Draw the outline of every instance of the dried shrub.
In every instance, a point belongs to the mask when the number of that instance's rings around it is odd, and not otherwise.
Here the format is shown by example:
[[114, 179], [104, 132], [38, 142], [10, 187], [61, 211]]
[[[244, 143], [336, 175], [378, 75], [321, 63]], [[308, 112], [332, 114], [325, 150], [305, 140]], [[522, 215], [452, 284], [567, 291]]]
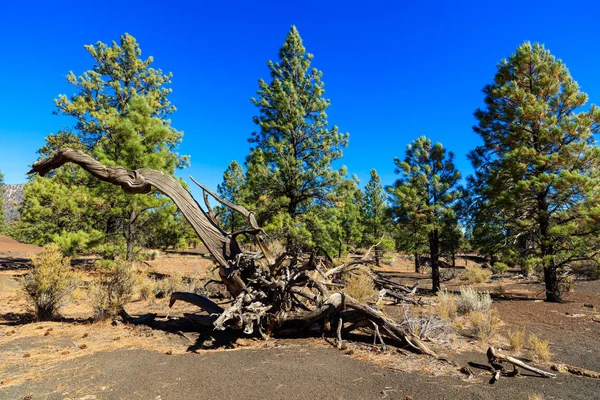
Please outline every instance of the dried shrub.
[[467, 314], [471, 312], [485, 312], [489, 311], [491, 306], [492, 300], [489, 292], [479, 292], [472, 288], [464, 288], [464, 287], [460, 289], [460, 294], [457, 299], [457, 306], [459, 314]]
[[105, 260], [99, 264], [101, 268], [101, 274], [93, 283], [91, 288], [90, 297], [92, 301], [95, 319], [100, 320], [117, 316], [123, 309], [124, 305], [128, 303], [132, 298], [135, 292], [136, 276], [131, 263], [121, 259], [116, 259], [115, 261]]
[[437, 307], [437, 312], [440, 318], [444, 320], [454, 320], [457, 315], [457, 307], [456, 296], [452, 293], [444, 290], [437, 293], [438, 300]]
[[450, 329], [450, 325], [433, 314], [414, 314], [409, 307], [405, 305], [404, 309], [403, 320], [400, 325], [407, 331], [413, 335], [422, 339], [434, 339], [442, 337], [449, 333]]
[[462, 276], [462, 280], [464, 280], [471, 284], [476, 284], [485, 282], [492, 274], [492, 271], [476, 266], [470, 266], [465, 268]]
[[155, 288], [155, 280], [152, 278], [146, 277], [142, 277], [141, 281], [139, 284], [139, 294], [141, 299], [145, 301], [149, 300], [153, 297]]
[[502, 323], [496, 310], [490, 310], [492, 311], [486, 314], [482, 312], [476, 311], [468, 313], [469, 320], [471, 324], [473, 336], [480, 340], [485, 341], [491, 339], [497, 332]]
[[512, 331], [509, 331], [509, 340], [510, 348], [516, 352], [520, 352], [523, 347], [525, 339], [525, 331], [526, 330], [522, 329], [520, 330]]
[[531, 334], [529, 338], [529, 345], [532, 351], [536, 358], [542, 361], [549, 361], [552, 357], [550, 350], [550, 345], [548, 340], [543, 340], [539, 338], [535, 335]]
[[77, 281], [76, 276], [70, 266], [70, 259], [63, 256], [59, 246], [55, 244], [46, 245], [44, 252], [32, 258], [33, 266], [30, 273], [25, 276], [21, 283], [24, 290], [33, 306], [35, 314], [38, 320], [49, 320], [56, 316], [63, 303], [77, 287]]
[[356, 274], [350, 274], [346, 276], [345, 281], [345, 293], [352, 297], [360, 302], [364, 302], [369, 300], [373, 300], [376, 298], [378, 293], [373, 284], [373, 280], [370, 276], [365, 273], [360, 273]]
[[164, 297], [169, 297], [172, 293], [181, 289], [183, 285], [183, 279], [182, 275], [178, 272], [174, 272], [174, 273], [161, 280], [159, 286], [159, 290]]

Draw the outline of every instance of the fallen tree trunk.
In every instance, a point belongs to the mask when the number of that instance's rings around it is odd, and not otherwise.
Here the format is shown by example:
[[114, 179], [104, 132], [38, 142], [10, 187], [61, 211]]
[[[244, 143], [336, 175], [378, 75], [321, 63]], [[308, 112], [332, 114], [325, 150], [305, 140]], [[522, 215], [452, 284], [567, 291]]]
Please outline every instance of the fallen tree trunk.
[[551, 373], [529, 365], [513, 357], [500, 353], [493, 347], [489, 347], [487, 354], [489, 362], [496, 371], [497, 374], [501, 369], [501, 365], [498, 369], [498, 362], [507, 362], [523, 369], [537, 374], [543, 377], [548, 378], [555, 378], [556, 374]]
[[[81, 151], [65, 149], [44, 160], [36, 162], [30, 172], [43, 175], [70, 162], [78, 165], [100, 180], [121, 186], [126, 193], [148, 193], [155, 189], [172, 199], [219, 266], [219, 275], [233, 300], [230, 306], [224, 309], [206, 297], [191, 293], [172, 293], [170, 304], [183, 301], [196, 305], [211, 315], [212, 329], [221, 330], [226, 329], [243, 331], [248, 334], [297, 334], [311, 330], [320, 325], [320, 331], [327, 331], [330, 319], [338, 322], [337, 329], [338, 342], [341, 343], [341, 335], [359, 327], [371, 326], [383, 344], [381, 333], [421, 353], [436, 356], [420, 339], [409, 333], [381, 312], [341, 292], [330, 293], [330, 288], [340, 287], [339, 282], [333, 282], [340, 274], [369, 263], [367, 259], [335, 267], [327, 256], [318, 256], [316, 251], [310, 254], [283, 254], [276, 258], [269, 254], [264, 241], [265, 235], [251, 212], [241, 206], [230, 203], [196, 181], [205, 194], [211, 195], [224, 206], [243, 215], [247, 221], [247, 228], [234, 232], [227, 232], [221, 228], [205, 197], [206, 212], [183, 187], [172, 177], [151, 169], [144, 168], [133, 171], [120, 167], [106, 166]], [[417, 288], [407, 288], [386, 280], [380, 282], [396, 293], [401, 299], [414, 294]], [[256, 243], [260, 251], [254, 252], [243, 252], [236, 239], [237, 235], [246, 235]], [[207, 319], [186, 315], [191, 320], [196, 320], [200, 326], [210, 324]]]

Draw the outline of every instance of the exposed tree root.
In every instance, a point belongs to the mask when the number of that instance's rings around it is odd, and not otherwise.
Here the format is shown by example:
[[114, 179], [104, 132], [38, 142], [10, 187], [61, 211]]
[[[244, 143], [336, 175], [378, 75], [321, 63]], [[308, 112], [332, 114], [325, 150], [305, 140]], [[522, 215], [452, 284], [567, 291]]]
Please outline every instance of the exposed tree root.
[[[253, 213], [241, 206], [230, 203], [194, 180], [202, 188], [206, 212], [174, 178], [157, 171], [145, 168], [131, 171], [121, 167], [107, 167], [79, 150], [63, 149], [47, 159], [34, 163], [31, 173], [45, 174], [69, 162], [75, 163], [99, 179], [120, 186], [128, 193], [149, 193], [154, 188], [172, 199], [217, 263], [219, 267], [219, 276], [232, 298], [231, 306], [224, 309], [206, 297], [191, 293], [174, 292], [171, 297], [170, 306], [179, 301], [191, 303], [206, 311], [211, 318], [185, 316], [202, 326], [208, 325], [217, 330], [238, 330], [248, 334], [298, 335], [313, 332], [331, 332], [331, 322], [338, 322], [335, 331], [340, 348], [343, 336], [355, 329], [369, 327], [383, 345], [383, 334], [417, 352], [437, 357], [435, 353], [418, 338], [405, 331], [402, 327], [377, 309], [359, 302], [341, 291], [343, 274], [354, 273], [357, 268], [371, 265], [375, 262], [370, 258], [370, 251], [361, 259], [337, 266], [326, 256], [318, 255], [318, 249], [309, 254], [282, 254], [274, 258], [267, 249], [264, 232], [258, 225]], [[221, 228], [209, 205], [208, 195], [214, 197], [219, 203], [243, 215], [247, 221], [247, 228], [234, 232], [227, 232]], [[411, 298], [416, 292], [416, 287], [409, 288], [380, 277], [371, 272], [375, 285], [394, 300], [419, 304], [417, 300]], [[259, 250], [255, 252], [243, 251], [235, 238], [242, 234], [254, 242]]]

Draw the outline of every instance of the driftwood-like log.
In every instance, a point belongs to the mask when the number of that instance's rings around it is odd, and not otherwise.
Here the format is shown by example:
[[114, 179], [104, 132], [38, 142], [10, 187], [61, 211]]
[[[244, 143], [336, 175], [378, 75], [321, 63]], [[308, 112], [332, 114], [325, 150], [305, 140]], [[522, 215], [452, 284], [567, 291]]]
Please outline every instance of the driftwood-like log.
[[212, 315], [214, 314], [219, 315], [223, 313], [224, 309], [214, 302], [207, 298], [203, 296], [194, 293], [184, 292], [173, 292], [170, 297], [169, 307], [172, 307], [177, 300], [187, 302], [195, 305], [201, 308], [207, 312]]
[[600, 373], [598, 372], [589, 370], [571, 365], [562, 363], [557, 363], [550, 366], [553, 370], [564, 373], [569, 373], [580, 376], [592, 378], [596, 379], [600, 379]]
[[[515, 358], [501, 353], [493, 347], [489, 347], [487, 352], [488, 360], [496, 372], [501, 371], [501, 364], [498, 369], [498, 362], [507, 362], [523, 369], [537, 374], [543, 377], [548, 378], [555, 378], [556, 374], [551, 373], [535, 367], [529, 365]], [[499, 376], [496, 378], [496, 381]]]
[[[78, 165], [100, 180], [121, 186], [125, 192], [135, 194], [148, 193], [155, 189], [172, 199], [210, 253], [219, 267], [219, 276], [232, 298], [231, 304], [225, 309], [206, 297], [191, 293], [174, 292], [171, 297], [170, 305], [177, 301], [184, 301], [200, 307], [210, 315], [204, 316], [185, 315], [201, 327], [208, 326], [216, 330], [238, 330], [250, 334], [297, 335], [315, 330], [327, 331], [332, 321], [338, 322], [336, 333], [341, 347], [342, 335], [360, 327], [369, 327], [369, 323], [375, 327], [374, 332], [382, 343], [385, 335], [409, 347], [415, 351], [437, 357], [419, 338], [410, 334], [380, 311], [358, 301], [339, 291], [331, 293], [340, 288], [340, 275], [362, 265], [370, 265], [368, 254], [361, 260], [335, 267], [329, 257], [318, 255], [318, 249], [309, 254], [283, 254], [278, 257], [271, 256], [264, 241], [266, 236], [252, 213], [243, 207], [227, 201], [194, 180], [203, 191], [206, 212], [175, 178], [145, 167], [131, 172], [122, 167], [112, 167], [106, 166], [81, 151], [65, 149], [46, 159], [35, 163], [30, 173], [45, 174], [70, 162]], [[248, 226], [237, 232], [226, 232], [220, 225], [208, 201], [208, 195], [214, 197], [219, 203], [244, 216]], [[416, 287], [408, 288], [388, 280], [380, 280], [382, 286], [396, 293], [398, 298], [407, 298], [415, 293]], [[235, 238], [241, 234], [250, 237], [260, 250], [253, 252], [243, 251]]]

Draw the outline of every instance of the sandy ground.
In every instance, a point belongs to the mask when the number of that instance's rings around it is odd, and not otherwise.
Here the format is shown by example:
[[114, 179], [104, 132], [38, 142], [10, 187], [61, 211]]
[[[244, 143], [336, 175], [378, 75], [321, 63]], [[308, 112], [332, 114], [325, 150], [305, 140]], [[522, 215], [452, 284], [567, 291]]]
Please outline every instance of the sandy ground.
[[[84, 297], [63, 310], [66, 319], [58, 322], [33, 323], [18, 289], [18, 277], [28, 269], [28, 255], [40, 250], [36, 246], [24, 245], [1, 237], [0, 244], [0, 399], [240, 399], [322, 399], [407, 399], [520, 399], [537, 398], [550, 399], [600, 399], [600, 381], [560, 373], [557, 379], [544, 379], [524, 374], [515, 378], [503, 378], [495, 385], [488, 384], [489, 372], [472, 367], [476, 377], [467, 381], [454, 365], [430, 362], [426, 357], [401, 353], [394, 350], [381, 354], [366, 344], [350, 344], [347, 351], [337, 351], [324, 339], [262, 340], [241, 339], [218, 350], [205, 350], [213, 346], [210, 339], [183, 326], [181, 331], [89, 322], [90, 306]], [[507, 331], [521, 328], [551, 342], [551, 350], [556, 360], [600, 371], [600, 323], [593, 321], [600, 305], [600, 281], [578, 282], [576, 292], [568, 294], [566, 304], [548, 304], [540, 301], [540, 284], [535, 282], [521, 283], [508, 280], [481, 285], [495, 295], [494, 306], [505, 324], [495, 345], [505, 345]], [[170, 254], [149, 263], [148, 269], [157, 274], [164, 274], [175, 268], [183, 275], [191, 277], [206, 270], [212, 263], [200, 255], [186, 256]], [[485, 349], [488, 344], [470, 340], [459, 353], [454, 347], [445, 354], [460, 367], [471, 363], [486, 364]], [[150, 311], [176, 318], [191, 310], [190, 306], [177, 304], [174, 309], [168, 309], [164, 299], [148, 302], [136, 301], [128, 306], [128, 312], [140, 314]], [[389, 276], [407, 283], [419, 282], [419, 287], [427, 287], [430, 282], [425, 275], [414, 274], [408, 261], [399, 259], [386, 268]], [[448, 288], [455, 291], [461, 283], [453, 282]], [[497, 286], [502, 286], [505, 291], [494, 293]]]
[[[296, 347], [254, 350], [220, 351], [179, 355], [168, 355], [150, 351], [126, 350], [99, 353], [57, 365], [43, 377], [27, 384], [0, 389], [0, 399], [22, 399], [31, 394], [34, 399], [250, 399], [405, 399], [410, 395], [414, 399], [523, 399], [537, 395], [544, 399], [597, 399], [600, 393], [600, 383], [594, 380], [565, 375], [553, 380], [526, 376], [502, 379], [495, 385], [487, 384], [488, 373], [469, 380], [444, 376], [434, 377], [424, 374], [397, 372], [355, 360], [334, 349], [317, 349], [301, 346]], [[469, 354], [464, 357], [476, 362], [485, 363], [485, 355]]]

